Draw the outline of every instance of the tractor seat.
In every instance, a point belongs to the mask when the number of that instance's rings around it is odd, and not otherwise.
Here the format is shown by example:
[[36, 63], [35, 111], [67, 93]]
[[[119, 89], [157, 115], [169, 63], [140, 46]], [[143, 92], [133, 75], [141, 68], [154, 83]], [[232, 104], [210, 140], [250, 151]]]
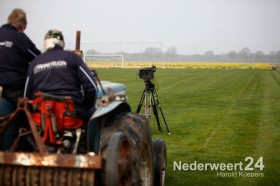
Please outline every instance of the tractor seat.
[[40, 92], [36, 92], [38, 93], [35, 93], [35, 97], [36, 97], [38, 96], [43, 98], [43, 99], [56, 101], [60, 102], [58, 101], [64, 101], [72, 98], [69, 96], [60, 96], [47, 93]]
[[33, 105], [32, 117], [35, 124], [42, 132], [43, 136], [43, 141], [45, 142], [47, 141], [52, 144], [58, 143], [55, 137], [57, 134], [62, 134], [66, 130], [70, 130], [80, 128], [82, 127], [83, 121], [81, 118], [76, 115], [74, 103], [73, 99], [69, 96], [59, 96], [45, 93], [41, 92], [37, 92], [34, 99], [31, 101], [32, 107]]

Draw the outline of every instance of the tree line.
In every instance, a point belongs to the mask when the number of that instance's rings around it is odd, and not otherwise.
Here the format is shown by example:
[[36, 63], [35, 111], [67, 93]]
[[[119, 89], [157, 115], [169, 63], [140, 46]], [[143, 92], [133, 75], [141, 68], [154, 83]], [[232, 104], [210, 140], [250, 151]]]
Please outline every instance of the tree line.
[[[204, 54], [191, 54], [189, 55], [179, 54], [176, 47], [169, 47], [164, 53], [160, 48], [152, 47], [147, 47], [143, 52], [135, 53], [120, 52], [116, 53], [110, 53], [113, 54], [120, 54], [124, 55], [125, 61], [175, 61], [173, 62], [180, 61], [184, 61], [188, 62], [197, 61], [204, 62], [202, 61], [213, 62], [259, 62], [276, 63], [280, 63], [280, 50], [276, 52], [271, 52], [267, 54], [260, 50], [255, 52], [256, 53], [251, 52], [249, 48], [245, 47], [239, 51], [231, 51], [227, 53], [221, 54], [216, 54], [211, 50], [206, 51]], [[88, 50], [85, 54], [102, 54], [95, 50]]]

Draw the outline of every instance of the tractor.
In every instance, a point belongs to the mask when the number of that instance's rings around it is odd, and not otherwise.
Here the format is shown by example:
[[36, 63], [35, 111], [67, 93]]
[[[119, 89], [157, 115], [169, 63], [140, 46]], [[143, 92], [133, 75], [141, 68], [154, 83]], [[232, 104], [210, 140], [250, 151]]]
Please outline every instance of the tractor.
[[[4, 98], [0, 98], [0, 185], [25, 186], [76, 186], [105, 185], [109, 186], [124, 185], [164, 185], [166, 173], [166, 148], [165, 141], [161, 139], [152, 139], [151, 132], [148, 119], [141, 114], [132, 112], [130, 107], [126, 99], [125, 89], [125, 85], [108, 81], [99, 81], [98, 96], [96, 103], [96, 110], [91, 117], [89, 122], [85, 123], [75, 115], [75, 110], [73, 102], [70, 97], [53, 95], [42, 92], [38, 92], [33, 100], [25, 98], [19, 98], [16, 110], [13, 109], [11, 103]], [[7, 150], [3, 145], [8, 135], [7, 131], [16, 126], [18, 130], [11, 145]]]

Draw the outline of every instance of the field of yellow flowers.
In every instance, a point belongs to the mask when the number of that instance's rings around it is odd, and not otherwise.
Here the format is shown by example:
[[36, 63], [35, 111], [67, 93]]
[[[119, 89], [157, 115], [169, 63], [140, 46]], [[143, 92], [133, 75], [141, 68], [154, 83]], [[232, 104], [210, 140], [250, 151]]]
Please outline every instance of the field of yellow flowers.
[[272, 65], [267, 63], [241, 63], [219, 62], [124, 62], [123, 65], [119, 62], [106, 61], [98, 62], [90, 62], [90, 61], [86, 63], [90, 68], [137, 68], [149, 67], [153, 65], [157, 67], [158, 68], [164, 68], [185, 69], [271, 69]]

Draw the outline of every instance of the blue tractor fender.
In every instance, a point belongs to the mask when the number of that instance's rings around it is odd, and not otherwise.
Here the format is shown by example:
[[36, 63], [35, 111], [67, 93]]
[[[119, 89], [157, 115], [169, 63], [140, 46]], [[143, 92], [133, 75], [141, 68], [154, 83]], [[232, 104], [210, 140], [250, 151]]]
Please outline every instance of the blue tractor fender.
[[110, 89], [112, 90], [114, 95], [126, 95], [125, 89], [125, 85], [120, 83], [118, 83], [107, 81], [101, 81], [102, 87], [101, 89], [101, 87], [98, 83], [98, 90], [97, 97], [99, 98], [103, 96], [102, 88], [104, 89], [106, 95], [109, 95], [110, 93]]
[[120, 109], [127, 111], [131, 111], [129, 104], [126, 102], [126, 98], [125, 85], [120, 83], [116, 83], [108, 81], [101, 81], [102, 87], [105, 93], [105, 96], [100, 86], [98, 88], [97, 98], [96, 105], [96, 110], [93, 114], [90, 120], [92, 120], [99, 117], [104, 115], [116, 109]]
[[123, 84], [110, 82], [108, 81], [101, 81], [102, 87], [104, 91], [104, 94], [100, 86], [98, 88], [98, 98], [96, 102], [96, 110], [91, 117], [89, 122], [88, 125], [88, 143], [89, 149], [90, 149], [94, 152], [98, 153], [99, 149], [100, 133], [101, 127], [98, 122], [98, 119], [107, 114], [117, 115], [123, 112], [130, 112], [131, 110], [129, 105], [126, 101], [125, 87]]

